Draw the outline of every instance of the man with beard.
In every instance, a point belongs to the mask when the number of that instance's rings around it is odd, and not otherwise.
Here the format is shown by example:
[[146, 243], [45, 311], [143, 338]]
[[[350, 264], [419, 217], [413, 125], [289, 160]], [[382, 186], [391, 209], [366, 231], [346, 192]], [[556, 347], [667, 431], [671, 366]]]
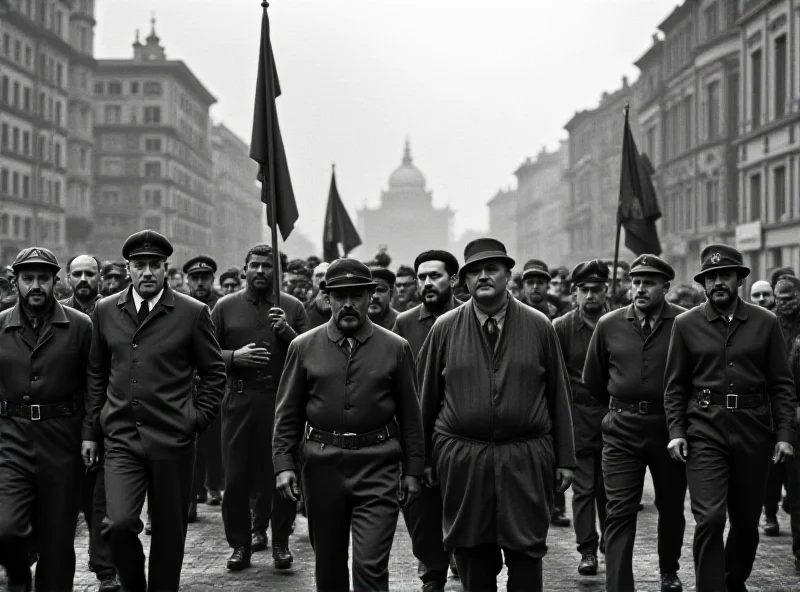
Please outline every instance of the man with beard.
[[[726, 244], [710, 244], [701, 253], [702, 267], [694, 280], [704, 286], [708, 299], [706, 303], [680, 315], [674, 321], [666, 367], [664, 403], [670, 435], [669, 450], [673, 459], [686, 464], [692, 511], [696, 521], [693, 547], [697, 590], [746, 590], [745, 583], [751, 572], [758, 544], [758, 527], [769, 463], [783, 462], [794, 454], [796, 394], [785, 345], [778, 321], [769, 311], [741, 300], [736, 293], [750, 270], [744, 266], [741, 253]], [[725, 544], [723, 538], [728, 516], [731, 527]]]
[[[84, 473], [81, 507], [89, 533], [89, 567], [97, 576], [100, 592], [113, 592], [119, 589], [113, 559], [108, 541], [102, 535], [102, 522], [106, 514], [105, 474], [102, 460]], [[99, 292], [101, 262], [91, 255], [77, 255], [67, 262], [67, 278], [73, 294], [70, 298], [60, 301], [62, 305], [75, 309], [89, 316], [93, 314], [96, 304], [101, 298]], [[102, 449], [97, 454], [102, 459]], [[97, 440], [99, 443], [102, 437], [98, 435]]]
[[[602, 468], [602, 440], [601, 425], [608, 409], [591, 396], [583, 382], [582, 375], [591, 337], [597, 323], [605, 311], [609, 276], [608, 266], [601, 260], [592, 260], [580, 263], [572, 270], [571, 278], [577, 294], [577, 308], [554, 321], [554, 325], [567, 367], [572, 393], [572, 416], [574, 424], [575, 448], [577, 460], [573, 483], [573, 519], [578, 551], [581, 555], [578, 571], [580, 575], [596, 575], [598, 567], [598, 549], [604, 551], [603, 536], [606, 513], [606, 496]], [[596, 524], [599, 518], [600, 529], [599, 537]]]
[[123, 291], [127, 287], [128, 283], [127, 264], [123, 261], [116, 261], [114, 262], [108, 262], [103, 265], [102, 272], [102, 286], [100, 291], [103, 297]]
[[396, 280], [394, 284], [395, 291], [393, 301], [393, 308], [398, 312], [404, 312], [418, 305], [420, 301], [417, 291], [417, 280], [413, 269], [406, 265], [400, 265], [396, 274]]
[[780, 279], [787, 276], [796, 277], [794, 269], [790, 267], [779, 267], [771, 271], [770, 276], [770, 284], [774, 290], [775, 287]]
[[[221, 422], [216, 417], [197, 440], [194, 476], [194, 495], [190, 504], [188, 520], [193, 523], [197, 518], [197, 502], [206, 502], [211, 506], [220, 505], [222, 499], [220, 491], [222, 485]], [[219, 299], [213, 289], [214, 279], [217, 268], [216, 262], [210, 256], [200, 255], [186, 262], [183, 267], [190, 296], [203, 303], [212, 311]]]
[[32, 246], [20, 252], [12, 265], [20, 300], [14, 307], [0, 313], [0, 484], [0, 562], [6, 569], [9, 591], [30, 591], [32, 581], [28, 560], [29, 540], [36, 522], [36, 547], [39, 553], [35, 582], [37, 590], [67, 592], [72, 590], [75, 567], [74, 535], [79, 507], [82, 473], [80, 439], [95, 428], [90, 423], [82, 423], [88, 358], [91, 341], [91, 322], [87, 316], [56, 302], [53, 292], [56, 274], [60, 268], [52, 251]]
[[224, 272], [220, 276], [220, 285], [223, 295], [233, 294], [241, 289], [241, 282], [242, 272], [235, 265]]
[[[238, 571], [251, 566], [251, 553], [268, 549], [266, 530], [271, 517], [273, 541], [273, 562], [277, 569], [289, 569], [294, 561], [288, 544], [296, 505], [276, 495], [272, 459], [272, 441], [277, 391], [290, 343], [308, 328], [308, 322], [302, 303], [292, 295], [282, 292], [278, 303], [273, 302], [273, 282], [280, 281], [280, 271], [272, 268], [272, 246], [261, 244], [252, 247], [245, 256], [245, 290], [220, 298], [213, 312], [216, 337], [222, 349], [228, 373], [228, 386], [222, 406], [222, 444], [225, 484], [222, 511], [227, 541], [233, 551], [226, 565], [229, 570]], [[251, 523], [250, 494], [256, 499], [255, 513], [260, 521]]]
[[388, 330], [391, 330], [399, 313], [391, 305], [395, 284], [395, 274], [386, 268], [378, 267], [372, 267], [370, 270], [374, 281], [377, 285], [371, 296], [368, 311], [369, 317], [372, 322]]
[[413, 506], [424, 470], [424, 451], [412, 351], [406, 341], [369, 321], [370, 292], [377, 287], [367, 266], [355, 260], [344, 258], [332, 262], [325, 275], [325, 288], [333, 311], [329, 324], [316, 328], [291, 343], [280, 388], [273, 445], [276, 482], [283, 498], [295, 502], [298, 495], [297, 458], [303, 456], [302, 479], [311, 541], [316, 557], [315, 573], [317, 591], [349, 591], [348, 548], [352, 537], [353, 591], [358, 592], [388, 591], [389, 579], [388, 564], [400, 505]]
[[294, 259], [288, 263], [283, 275], [283, 291], [295, 297], [303, 303], [308, 301], [313, 291], [310, 271], [306, 268], [306, 262], [301, 259]]
[[[175, 591], [179, 588], [192, 486], [196, 436], [212, 424], [224, 392], [225, 368], [207, 305], [173, 291], [164, 280], [173, 248], [166, 237], [150, 229], [131, 234], [122, 247], [123, 257], [128, 261], [132, 285], [120, 294], [105, 298], [97, 304], [92, 318], [93, 330], [88, 380], [87, 423], [98, 426], [104, 436], [107, 509], [103, 533], [108, 538], [122, 587], [131, 592], [150, 590]], [[153, 525], [148, 577], [145, 573], [145, 557], [139, 535], [143, 527], [140, 516], [147, 493]], [[97, 463], [98, 440], [86, 434], [81, 448], [88, 467]], [[195, 374], [200, 379], [193, 385]]]
[[441, 316], [434, 324], [418, 358], [418, 376], [422, 377], [422, 410], [425, 447], [432, 478], [438, 477], [442, 493], [444, 544], [453, 551], [465, 591], [495, 590], [504, 559], [508, 569], [508, 591], [543, 591], [542, 568], [554, 489], [567, 490], [575, 463], [568, 377], [554, 329], [546, 316], [510, 297], [507, 288], [514, 262], [500, 241], [481, 237], [465, 247], [465, 263], [459, 273], [472, 295], [471, 301]]
[[309, 320], [309, 328], [314, 328], [322, 325], [328, 322], [331, 317], [331, 311], [327, 296], [320, 286], [324, 280], [324, 276], [330, 264], [326, 262], [322, 262], [313, 271], [312, 275], [313, 287], [315, 294], [313, 298], [304, 306]]
[[663, 406], [663, 378], [672, 327], [675, 317], [685, 310], [664, 301], [675, 272], [667, 262], [650, 253], [637, 258], [631, 265], [633, 303], [626, 308], [614, 311], [600, 318], [592, 336], [583, 372], [584, 385], [591, 395], [610, 411], [602, 425], [602, 467], [608, 500], [605, 527], [606, 559], [606, 589], [616, 592], [634, 592], [633, 556], [637, 517], [645, 479], [645, 472], [649, 468], [655, 487], [658, 516], [658, 550], [662, 592], [679, 592], [683, 587], [677, 575], [685, 525], [684, 502], [687, 487], [684, 467], [670, 458], [667, 446], [669, 440]]
[[[398, 316], [393, 328], [394, 332], [407, 340], [416, 359], [436, 319], [461, 304], [453, 295], [453, 286], [457, 280], [458, 261], [450, 252], [439, 250], [422, 252], [415, 260], [414, 267], [422, 299], [422, 303]], [[414, 505], [403, 507], [403, 515], [412, 540], [412, 550], [418, 561], [418, 574], [423, 584], [423, 591], [432, 592], [443, 590], [447, 580], [447, 572], [451, 554], [444, 548], [442, 530], [442, 508], [441, 493], [437, 483], [428, 476], [424, 481], [422, 490]]]
[[773, 288], [768, 281], [760, 280], [753, 283], [750, 293], [750, 302], [768, 310], [774, 310], [775, 306], [775, 301]]

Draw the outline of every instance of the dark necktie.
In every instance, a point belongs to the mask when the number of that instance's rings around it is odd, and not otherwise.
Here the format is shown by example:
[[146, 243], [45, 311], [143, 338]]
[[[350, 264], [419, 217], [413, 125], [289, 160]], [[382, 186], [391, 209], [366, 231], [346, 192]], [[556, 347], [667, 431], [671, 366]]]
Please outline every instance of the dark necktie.
[[652, 321], [651, 317], [647, 316], [644, 320], [642, 328], [645, 339], [649, 338], [652, 332]]
[[492, 351], [494, 351], [499, 337], [499, 328], [497, 322], [493, 317], [489, 317], [485, 322], [483, 329], [486, 337], [491, 347]]
[[140, 326], [142, 325], [145, 320], [148, 316], [150, 311], [148, 301], [144, 300], [141, 305], [138, 312], [138, 322]]
[[343, 340], [342, 347], [343, 350], [349, 358], [352, 354], [354, 347], [354, 339], [349, 337], [348, 337]]

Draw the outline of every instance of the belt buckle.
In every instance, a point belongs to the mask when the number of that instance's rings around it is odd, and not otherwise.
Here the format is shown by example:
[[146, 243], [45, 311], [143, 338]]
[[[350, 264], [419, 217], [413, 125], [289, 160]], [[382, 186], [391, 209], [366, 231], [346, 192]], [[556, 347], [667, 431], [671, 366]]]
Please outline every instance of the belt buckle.
[[646, 414], [648, 413], [648, 409], [649, 403], [646, 401], [640, 401], [638, 404], [638, 412], [641, 414]]
[[32, 421], [36, 421], [41, 420], [41, 410], [39, 405], [31, 405], [30, 407], [31, 413], [30, 418]]
[[339, 444], [335, 444], [344, 449], [356, 449], [358, 446], [350, 445], [346, 445], [346, 438], [351, 438], [357, 436], [357, 433], [347, 432], [333, 432], [334, 438], [334, 443], [338, 440]]
[[703, 389], [699, 403], [701, 409], [707, 409], [710, 405], [710, 399], [711, 393], [709, 389]]
[[734, 409], [738, 409], [738, 394], [726, 394], [726, 408], [730, 410]]

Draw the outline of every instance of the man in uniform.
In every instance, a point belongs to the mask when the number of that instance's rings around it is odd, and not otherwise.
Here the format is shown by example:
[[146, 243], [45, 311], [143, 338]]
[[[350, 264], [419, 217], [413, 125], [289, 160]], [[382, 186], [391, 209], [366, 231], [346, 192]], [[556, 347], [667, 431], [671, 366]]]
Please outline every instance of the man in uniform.
[[[197, 502], [206, 502], [212, 506], [220, 505], [222, 500], [220, 492], [222, 485], [221, 427], [221, 421], [216, 418], [197, 440], [194, 474], [194, 493], [189, 510], [189, 521], [193, 522], [197, 517]], [[184, 264], [183, 271], [188, 285], [189, 295], [207, 306], [212, 312], [219, 298], [213, 288], [217, 264], [210, 256], [201, 255], [191, 259]]]
[[32, 590], [28, 557], [29, 541], [35, 520], [39, 559], [36, 571], [36, 590], [67, 592], [72, 590], [76, 558], [73, 544], [81, 489], [82, 467], [80, 454], [86, 370], [91, 340], [91, 324], [88, 316], [63, 306], [55, 300], [53, 290], [56, 275], [60, 268], [52, 252], [39, 246], [22, 250], [12, 265], [20, 301], [13, 307], [0, 313], [0, 463], [0, 562], [5, 568], [10, 592]]
[[753, 283], [750, 293], [750, 302], [769, 310], [774, 310], [775, 306], [775, 300], [772, 286], [766, 280], [760, 280]]
[[[777, 318], [763, 308], [743, 302], [736, 293], [750, 270], [742, 264], [742, 254], [728, 245], [712, 244], [703, 249], [701, 270], [693, 279], [704, 286], [708, 300], [704, 304], [678, 316], [674, 322], [665, 372], [665, 407], [670, 438], [668, 448], [673, 459], [685, 462], [692, 509], [696, 523], [693, 547], [698, 592], [723, 590], [734, 591], [746, 590], [745, 583], [751, 572], [759, 540], [758, 527], [769, 463], [783, 462], [792, 456], [795, 437], [796, 394], [785, 345]], [[727, 542], [723, 545], [723, 536], [728, 516], [731, 524]]]
[[[577, 308], [554, 321], [554, 325], [568, 370], [573, 402], [572, 408], [577, 462], [573, 484], [573, 518], [578, 552], [582, 555], [577, 571], [582, 575], [596, 575], [598, 567], [598, 549], [604, 551], [603, 535], [606, 513], [606, 496], [602, 468], [602, 441], [601, 424], [608, 410], [607, 405], [603, 405], [590, 395], [583, 382], [582, 375], [590, 340], [595, 327], [605, 310], [609, 275], [608, 265], [600, 259], [578, 263], [571, 273], [572, 282], [577, 294]], [[599, 536], [597, 529], [598, 518], [600, 527]]]
[[592, 336], [583, 373], [584, 386], [593, 397], [610, 410], [602, 426], [602, 466], [608, 501], [605, 525], [606, 569], [606, 589], [616, 592], [634, 592], [633, 555], [638, 508], [642, 496], [646, 469], [650, 470], [654, 483], [658, 513], [658, 550], [662, 592], [676, 592], [683, 589], [677, 574], [685, 526], [684, 503], [687, 485], [684, 467], [670, 457], [667, 446], [669, 440], [663, 406], [663, 379], [672, 326], [676, 316], [686, 310], [664, 301], [675, 274], [668, 262], [647, 253], [634, 260], [630, 269], [632, 304], [607, 314], [599, 320]]
[[397, 271], [396, 276], [394, 297], [392, 303], [393, 308], [398, 312], [404, 312], [418, 305], [420, 301], [417, 289], [417, 282], [416, 277], [412, 268], [406, 265], [400, 265]]
[[424, 475], [424, 451], [412, 351], [406, 341], [369, 321], [368, 310], [372, 292], [376, 286], [368, 267], [354, 259], [336, 259], [325, 272], [325, 288], [333, 310], [329, 323], [297, 338], [290, 346], [278, 399], [273, 447], [276, 483], [284, 499], [297, 500], [297, 457], [303, 455], [302, 478], [311, 542], [316, 555], [316, 584], [319, 591], [349, 591], [348, 548], [352, 533], [353, 591], [358, 592], [388, 591], [388, 563], [400, 504], [411, 505], [419, 491], [419, 479]]
[[[88, 380], [87, 422], [100, 427], [105, 438], [105, 480], [108, 510], [103, 533], [108, 537], [122, 587], [129, 592], [142, 592], [146, 590], [177, 591], [179, 587], [192, 485], [196, 437], [215, 420], [224, 391], [225, 368], [207, 305], [176, 292], [163, 281], [173, 249], [167, 238], [152, 230], [143, 230], [128, 237], [121, 251], [128, 262], [132, 285], [122, 293], [101, 300], [95, 308]], [[153, 522], [148, 579], [145, 575], [145, 558], [139, 536], [143, 527], [140, 516], [147, 492]], [[83, 442], [83, 455], [90, 466], [97, 462], [98, 441], [91, 436]]]
[[242, 272], [235, 265], [224, 272], [220, 276], [220, 285], [223, 295], [233, 294], [241, 289], [241, 280]]
[[102, 272], [102, 287], [100, 291], [103, 297], [120, 292], [126, 288], [128, 284], [127, 269], [127, 264], [123, 261], [108, 262], [103, 265]]
[[[300, 334], [307, 330], [307, 318], [301, 301], [282, 291], [279, 303], [273, 302], [273, 282], [280, 281], [280, 270], [273, 270], [271, 245], [258, 244], [252, 247], [246, 255], [244, 264], [246, 285], [244, 290], [221, 298], [212, 312], [217, 340], [221, 346], [228, 374], [228, 386], [222, 406], [222, 445], [225, 473], [225, 494], [221, 505], [227, 541], [233, 551], [227, 563], [228, 570], [238, 571], [250, 566], [251, 552], [266, 550], [268, 543], [266, 530], [271, 518], [273, 541], [273, 559], [276, 569], [291, 568], [293, 560], [288, 543], [296, 506], [275, 495], [272, 465], [272, 440], [277, 390], [280, 381], [289, 344]], [[250, 497], [256, 500], [256, 520], [251, 520]]]
[[[395, 322], [393, 331], [408, 341], [416, 361], [435, 320], [461, 304], [453, 295], [453, 287], [456, 281], [459, 266], [456, 257], [446, 251], [432, 250], [421, 253], [415, 260], [414, 267], [419, 284], [418, 290], [422, 298], [421, 304], [400, 314]], [[418, 561], [418, 574], [423, 584], [423, 592], [433, 592], [444, 590], [451, 554], [444, 548], [442, 529], [442, 503], [440, 490], [436, 482], [426, 479], [417, 501], [412, 505], [403, 508], [403, 515], [412, 540], [412, 550]]]
[[388, 330], [391, 330], [399, 313], [391, 305], [393, 297], [395, 282], [395, 274], [386, 268], [378, 267], [370, 268], [373, 280], [376, 284], [376, 288], [372, 293], [368, 311], [369, 317], [372, 322]]
[[[89, 533], [89, 567], [97, 576], [100, 592], [113, 592], [119, 589], [113, 559], [108, 541], [102, 535], [102, 522], [106, 515], [105, 480], [102, 458], [102, 449], [98, 453], [100, 460], [95, 466], [85, 472], [81, 500], [81, 506]], [[59, 302], [64, 306], [72, 308], [89, 316], [93, 314], [96, 304], [102, 298], [99, 294], [99, 286], [101, 278], [101, 263], [97, 258], [90, 255], [78, 255], [68, 261], [66, 270], [68, 282], [73, 292], [71, 297]], [[102, 439], [99, 434], [97, 440]]]
[[480, 238], [465, 247], [465, 263], [459, 272], [473, 299], [436, 320], [420, 354], [418, 373], [422, 378], [422, 411], [426, 450], [433, 478], [438, 476], [442, 493], [444, 544], [454, 552], [460, 576], [466, 591], [495, 590], [505, 555], [509, 591], [542, 591], [542, 565], [555, 489], [565, 490], [570, 484], [575, 461], [568, 377], [555, 332], [547, 317], [509, 296], [507, 287], [514, 261], [507, 254], [503, 244], [493, 238]]
[[314, 328], [328, 322], [331, 317], [331, 310], [325, 293], [320, 289], [320, 285], [324, 280], [324, 275], [330, 263], [324, 262], [318, 265], [313, 271], [312, 277], [313, 283], [313, 288], [315, 292], [314, 297], [309, 300], [305, 307], [309, 322], [309, 328]]

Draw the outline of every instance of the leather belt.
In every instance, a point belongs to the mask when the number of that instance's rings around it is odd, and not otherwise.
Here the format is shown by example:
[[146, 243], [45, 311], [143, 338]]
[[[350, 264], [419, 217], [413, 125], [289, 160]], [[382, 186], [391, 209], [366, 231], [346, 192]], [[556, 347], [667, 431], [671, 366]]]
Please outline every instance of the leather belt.
[[645, 415], [665, 415], [663, 401], [658, 401], [654, 402], [648, 401], [624, 401], [614, 397], [610, 397], [609, 409], [619, 411], [617, 412], [625, 411]]
[[722, 406], [728, 409], [741, 409], [758, 407], [766, 403], [766, 400], [763, 393], [738, 394], [734, 393], [717, 393], [713, 392], [708, 389], [696, 390], [694, 398], [697, 403], [704, 409], [711, 405]]
[[46, 420], [61, 417], [70, 417], [76, 410], [76, 406], [74, 401], [67, 402], [59, 404], [35, 405], [27, 405], [14, 403], [3, 400], [0, 404], [0, 417], [17, 417], [34, 421]]
[[383, 427], [383, 428], [362, 434], [335, 432], [327, 432], [313, 428], [309, 428], [308, 440], [345, 449], [349, 449], [353, 450], [382, 443], [396, 436], [398, 430], [397, 425], [394, 421]]

